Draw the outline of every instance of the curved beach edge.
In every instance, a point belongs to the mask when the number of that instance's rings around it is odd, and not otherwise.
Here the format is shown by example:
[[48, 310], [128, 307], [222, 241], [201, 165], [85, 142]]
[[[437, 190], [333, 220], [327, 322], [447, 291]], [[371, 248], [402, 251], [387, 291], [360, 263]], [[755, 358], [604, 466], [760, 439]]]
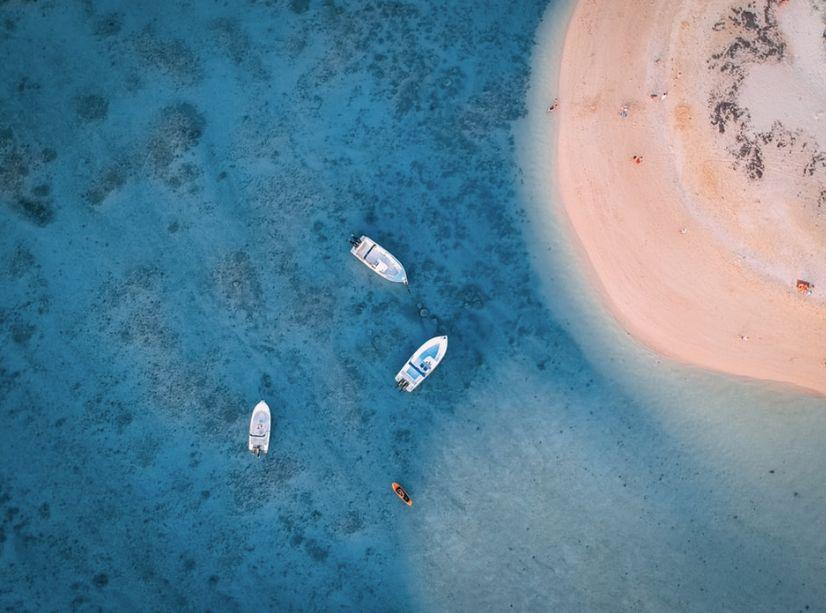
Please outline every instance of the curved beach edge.
[[[691, 81], [704, 79], [707, 63], [702, 45], [691, 51], [691, 32], [701, 32], [712, 10], [726, 11], [731, 3], [717, 2], [702, 15], [692, 16], [686, 2], [660, 6], [633, 0], [618, 1], [609, 7], [591, 0], [579, 0], [573, 9], [565, 35], [558, 85], [559, 106], [550, 113], [558, 128], [555, 164], [556, 186], [571, 226], [586, 257], [590, 287], [596, 286], [613, 315], [636, 340], [677, 361], [724, 373], [788, 384], [823, 396], [826, 392], [826, 307], [821, 298], [800, 293], [793, 279], [783, 284], [777, 271], [761, 264], [761, 246], [770, 256], [778, 251], [769, 232], [783, 225], [775, 221], [763, 229], [739, 229], [744, 209], [767, 184], [752, 185], [734, 175], [739, 169], [713, 150], [715, 130], [706, 117], [707, 100], [697, 98], [708, 84]], [[716, 161], [711, 167], [706, 159], [700, 171], [716, 173], [714, 194], [700, 193], [693, 181], [698, 167], [692, 156], [695, 148]], [[776, 269], [807, 270], [818, 279], [822, 271], [790, 249]], [[801, 243], [799, 253], [817, 252], [818, 242]]]

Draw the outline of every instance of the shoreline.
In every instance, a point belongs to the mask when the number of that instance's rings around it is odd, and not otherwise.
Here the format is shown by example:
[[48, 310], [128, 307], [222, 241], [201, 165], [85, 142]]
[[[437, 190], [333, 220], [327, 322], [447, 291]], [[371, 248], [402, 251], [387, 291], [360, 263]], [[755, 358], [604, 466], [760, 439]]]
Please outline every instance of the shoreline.
[[[725, 12], [732, 3], [716, 2], [698, 16], [679, 4], [636, 11], [643, 3], [628, 0], [604, 9], [591, 0], [577, 1], [565, 33], [559, 79], [559, 108], [553, 111], [558, 127], [556, 166], [557, 187], [566, 213], [590, 269], [585, 285], [597, 285], [603, 301], [625, 330], [648, 347], [675, 360], [718, 372], [788, 384], [822, 395], [826, 393], [826, 310], [822, 297], [798, 295], [792, 279], [783, 285], [783, 273], [796, 267], [819, 280], [823, 271], [800, 254], [817, 253], [819, 243], [802, 232], [798, 247], [778, 256], [776, 232], [783, 220], [761, 225], [747, 216], [756, 194], [774, 179], [769, 165], [763, 182], [750, 181], [715, 140], [717, 133], [707, 120], [703, 95], [708, 89], [703, 53], [707, 51], [698, 41], [714, 12]], [[704, 193], [696, 181], [698, 176], [712, 185], [714, 193]], [[770, 198], [763, 209], [778, 210]], [[687, 44], [697, 52], [685, 54]]]

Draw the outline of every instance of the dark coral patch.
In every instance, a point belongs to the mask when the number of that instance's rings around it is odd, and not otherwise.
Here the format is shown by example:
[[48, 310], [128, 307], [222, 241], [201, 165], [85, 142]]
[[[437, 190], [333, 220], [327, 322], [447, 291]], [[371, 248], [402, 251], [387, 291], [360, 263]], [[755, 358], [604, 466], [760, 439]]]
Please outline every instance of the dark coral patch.
[[151, 29], [146, 29], [137, 37], [135, 44], [138, 54], [144, 62], [181, 83], [189, 85], [199, 82], [201, 76], [200, 59], [182, 40], [163, 40], [155, 37]]
[[44, 227], [53, 222], [55, 213], [52, 206], [48, 201], [35, 199], [24, 197], [18, 197], [12, 208], [15, 212], [19, 214], [22, 218], [39, 227]]
[[93, 30], [95, 35], [104, 38], [116, 35], [120, 32], [122, 26], [120, 14], [112, 12], [113, 13], [108, 13], [100, 17], [95, 21]]
[[125, 174], [122, 168], [115, 166], [105, 171], [103, 175], [93, 182], [89, 189], [85, 192], [84, 197], [88, 203], [94, 206], [98, 206], [111, 194], [119, 188], [123, 186], [125, 182]]
[[166, 168], [177, 158], [198, 144], [204, 132], [207, 123], [203, 116], [194, 105], [185, 102], [166, 107], [161, 111], [160, 116], [153, 130], [149, 145], [149, 158], [154, 167], [158, 170]]
[[99, 590], [107, 586], [109, 582], [108, 574], [100, 572], [93, 576], [92, 582]]
[[108, 101], [101, 96], [94, 94], [84, 94], [75, 97], [74, 102], [75, 111], [78, 117], [83, 121], [87, 123], [104, 120], [108, 113]]
[[309, 7], [309, 0], [291, 0], [290, 4], [290, 8], [293, 12], [297, 14], [301, 14], [307, 11]]

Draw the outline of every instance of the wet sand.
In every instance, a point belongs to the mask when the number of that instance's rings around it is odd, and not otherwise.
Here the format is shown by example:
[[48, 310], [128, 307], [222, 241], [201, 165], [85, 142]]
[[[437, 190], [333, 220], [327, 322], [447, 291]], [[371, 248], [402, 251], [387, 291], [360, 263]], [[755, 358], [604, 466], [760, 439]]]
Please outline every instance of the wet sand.
[[[578, 3], [566, 33], [559, 85], [560, 107], [549, 114], [549, 121], [558, 122], [558, 184], [566, 212], [590, 264], [583, 286], [597, 285], [623, 327], [644, 344], [680, 361], [731, 374], [785, 383], [826, 394], [826, 191], [825, 117], [821, 78], [826, 63], [826, 47], [820, 42], [823, 14], [807, 2], [742, 4], [717, 0], [703, 4], [626, 1], [607, 4], [583, 0]], [[805, 295], [796, 288], [798, 278], [813, 284], [812, 294]]]

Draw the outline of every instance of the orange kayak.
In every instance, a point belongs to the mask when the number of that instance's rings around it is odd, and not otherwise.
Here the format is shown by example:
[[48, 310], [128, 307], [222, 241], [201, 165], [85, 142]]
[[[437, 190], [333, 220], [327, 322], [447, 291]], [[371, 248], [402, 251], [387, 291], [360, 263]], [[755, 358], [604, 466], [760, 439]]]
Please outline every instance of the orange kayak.
[[399, 498], [409, 506], [412, 506], [413, 503], [411, 498], [405, 490], [399, 483], [393, 482], [392, 487], [393, 490]]

